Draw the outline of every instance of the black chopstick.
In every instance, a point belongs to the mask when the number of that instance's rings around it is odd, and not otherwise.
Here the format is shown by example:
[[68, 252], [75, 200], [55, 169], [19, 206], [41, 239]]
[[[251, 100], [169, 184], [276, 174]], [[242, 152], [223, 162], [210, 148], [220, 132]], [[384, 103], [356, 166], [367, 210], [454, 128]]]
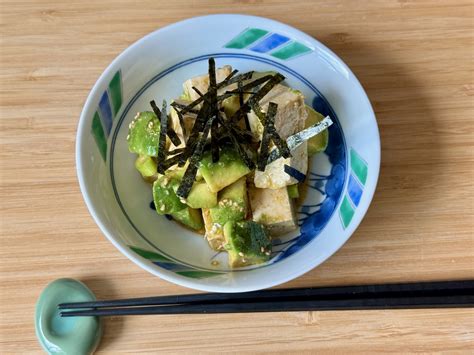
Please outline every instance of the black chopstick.
[[212, 293], [136, 298], [118, 300], [83, 302], [58, 304], [59, 309], [101, 308], [120, 307], [153, 306], [163, 305], [196, 304], [239, 303], [247, 302], [285, 300], [291, 301], [328, 298], [333, 299], [352, 299], [374, 297], [394, 297], [398, 296], [413, 297], [420, 295], [427, 295], [435, 292], [440, 296], [471, 294], [474, 292], [474, 279], [465, 281], [453, 281], [409, 283], [331, 287], [309, 288], [278, 289], [241, 293]]
[[65, 312], [61, 312], [61, 317], [88, 316], [112, 316], [166, 314], [204, 314], [227, 313], [269, 312], [308, 311], [349, 310], [403, 309], [438, 308], [453, 308], [472, 307], [474, 304], [474, 295], [464, 295], [460, 296], [446, 296], [409, 297], [387, 298], [380, 298], [325, 300], [283, 301], [233, 303], [207, 304], [191, 304], [164, 306], [158, 306], [123, 308], [113, 308], [84, 310]]
[[105, 316], [159, 314], [188, 314], [257, 312], [336, 310], [387, 309], [410, 308], [470, 307], [474, 306], [474, 279], [465, 281], [454, 281], [354, 286], [265, 290], [253, 292], [228, 294], [218, 293], [153, 297], [120, 300], [71, 303], [64, 303], [57, 306], [61, 309], [68, 309], [73, 311], [61, 312], [61, 316], [67, 317], [78, 316]]

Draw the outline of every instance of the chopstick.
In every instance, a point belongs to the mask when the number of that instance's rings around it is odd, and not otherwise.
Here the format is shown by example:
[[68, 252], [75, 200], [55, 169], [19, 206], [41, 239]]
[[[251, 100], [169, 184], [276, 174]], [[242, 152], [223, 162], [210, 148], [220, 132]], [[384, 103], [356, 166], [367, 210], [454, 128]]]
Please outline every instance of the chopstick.
[[242, 312], [267, 312], [284, 311], [370, 309], [423, 308], [458, 307], [472, 307], [474, 303], [474, 279], [465, 281], [454, 281], [354, 286], [265, 290], [253, 292], [228, 294], [216, 293], [139, 298], [119, 300], [70, 303], [61, 304], [57, 306], [63, 310], [67, 309], [73, 311], [61, 312], [61, 316], [67, 317], [78, 316], [103, 316], [126, 315], [163, 314], [231, 313]]

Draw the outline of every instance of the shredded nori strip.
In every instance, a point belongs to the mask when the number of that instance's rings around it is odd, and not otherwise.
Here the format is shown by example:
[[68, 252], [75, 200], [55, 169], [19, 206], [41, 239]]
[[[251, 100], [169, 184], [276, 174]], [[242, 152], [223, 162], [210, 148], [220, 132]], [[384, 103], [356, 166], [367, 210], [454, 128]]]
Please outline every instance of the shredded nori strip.
[[298, 170], [286, 164], [284, 164], [284, 172], [288, 174], [290, 176], [294, 178], [299, 182], [303, 182], [306, 178], [306, 175], [301, 172]]
[[[241, 108], [244, 104], [244, 95], [242, 87], [242, 80], [239, 80], [237, 84], [238, 85], [239, 97], [239, 105]], [[246, 129], [249, 131], [250, 131], [250, 123], [249, 121], [247, 112], [243, 112], [242, 114], [244, 119]]]
[[219, 159], [218, 135], [218, 121], [217, 117], [219, 113], [218, 109], [217, 98], [217, 87], [216, 80], [215, 61], [212, 57], [209, 60], [209, 83], [208, 92], [210, 107], [210, 113], [211, 117], [214, 117], [213, 122], [211, 128], [211, 144], [212, 162], [217, 163]]
[[[171, 141], [175, 146], [179, 146], [181, 143], [181, 141], [177, 135], [175, 131], [170, 128], [169, 127], [167, 134]], [[162, 117], [162, 113], [157, 106], [154, 100], [153, 100], [149, 102], [151, 106], [159, 121], [160, 120], [161, 122]], [[166, 118], [167, 119], [168, 119], [167, 115]]]
[[214, 120], [212, 116], [207, 122], [202, 133], [202, 135], [198, 141], [195, 149], [190, 159], [189, 160], [189, 164], [185, 172], [181, 182], [176, 192], [176, 195], [182, 198], [187, 198], [192, 187], [196, 176], [199, 165], [204, 149], [205, 144], [212, 124]]
[[[164, 174], [166, 169], [165, 170], [164, 164], [167, 155], [166, 146], [166, 140], [168, 121], [166, 113], [166, 102], [164, 99], [161, 114], [159, 140], [158, 154], [157, 161], [157, 170], [160, 174]], [[151, 105], [156, 107], [156, 103], [152, 100]]]
[[272, 139], [271, 128], [274, 127], [274, 120], [278, 105], [270, 101], [265, 119], [264, 129], [262, 139], [260, 146], [260, 151], [258, 159], [258, 170], [264, 171], [267, 164], [270, 146], [270, 140]]
[[[328, 115], [323, 120], [287, 138], [286, 142], [289, 149], [292, 150], [299, 146], [302, 142], [310, 139], [323, 131], [333, 124], [333, 122]], [[281, 155], [277, 149], [273, 149], [270, 154], [266, 163], [269, 164], [281, 157]]]

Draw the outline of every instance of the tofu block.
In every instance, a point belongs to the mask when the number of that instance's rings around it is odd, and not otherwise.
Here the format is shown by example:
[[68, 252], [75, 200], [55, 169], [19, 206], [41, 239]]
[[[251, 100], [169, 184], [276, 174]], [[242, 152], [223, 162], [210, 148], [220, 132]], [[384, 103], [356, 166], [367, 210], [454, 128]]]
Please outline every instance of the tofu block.
[[254, 221], [263, 225], [266, 226], [271, 236], [276, 236], [287, 233], [296, 229], [297, 227], [297, 221], [293, 201], [289, 195], [286, 187], [278, 189], [261, 189], [253, 186], [249, 186], [249, 194], [250, 204], [252, 211], [252, 217]]
[[[209, 86], [209, 77], [208, 73], [203, 75], [199, 76], [189, 79], [183, 83], [183, 87], [185, 95], [190, 98], [191, 102], [199, 98], [197, 92], [192, 89], [193, 85], [195, 87], [203, 94], [207, 93]], [[226, 65], [221, 68], [216, 69], [216, 84], [221, 82], [232, 72], [232, 68], [230, 65]]]
[[306, 175], [308, 168], [308, 158], [307, 143], [306, 141], [291, 151], [292, 157], [288, 158], [284, 158], [282, 157], [274, 161], [266, 166], [264, 171], [255, 170], [254, 183], [257, 188], [278, 189], [300, 182], [288, 174], [284, 170], [284, 164], [288, 165], [296, 169]]
[[[278, 106], [277, 112], [275, 118], [275, 128], [282, 139], [286, 139], [291, 135], [304, 129], [306, 119], [308, 115], [304, 101], [304, 97], [300, 92], [278, 83], [259, 103], [264, 112], [267, 112], [268, 106], [270, 102], [275, 102]], [[261, 140], [263, 132], [263, 126], [253, 110], [248, 116], [252, 132], [254, 136], [257, 140]]]

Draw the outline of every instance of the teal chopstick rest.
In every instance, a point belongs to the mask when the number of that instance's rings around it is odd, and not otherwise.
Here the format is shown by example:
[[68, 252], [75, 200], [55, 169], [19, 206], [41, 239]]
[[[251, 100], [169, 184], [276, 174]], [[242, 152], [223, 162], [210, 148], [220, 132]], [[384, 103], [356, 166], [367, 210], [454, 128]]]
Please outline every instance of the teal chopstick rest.
[[43, 348], [50, 354], [85, 355], [92, 354], [99, 343], [102, 333], [100, 319], [97, 317], [72, 317], [62, 318], [57, 306], [61, 303], [92, 301], [96, 300], [94, 294], [82, 283], [76, 280], [64, 278], [56, 280], [48, 284], [41, 294], [36, 304], [35, 317], [35, 322], [36, 334]]

